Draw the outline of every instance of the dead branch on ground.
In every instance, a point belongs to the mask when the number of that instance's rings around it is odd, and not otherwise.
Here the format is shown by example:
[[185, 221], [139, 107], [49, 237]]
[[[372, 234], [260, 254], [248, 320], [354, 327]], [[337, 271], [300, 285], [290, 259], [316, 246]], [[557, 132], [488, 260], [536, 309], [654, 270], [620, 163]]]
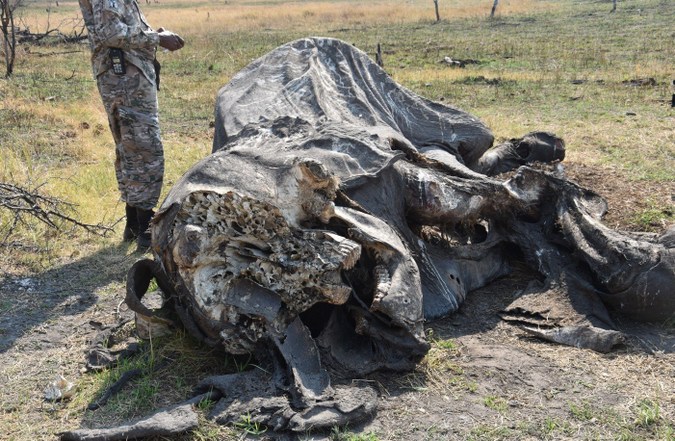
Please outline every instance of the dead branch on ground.
[[[16, 32], [19, 43], [32, 43], [41, 44], [50, 41], [55, 41], [61, 43], [76, 43], [87, 39], [86, 28], [81, 17], [76, 18], [71, 18], [63, 20], [55, 27], [51, 28], [48, 20], [47, 29], [43, 32], [32, 32], [29, 27], [22, 20], [23, 28], [17, 28]], [[62, 31], [68, 27], [70, 27], [70, 31]]]
[[10, 214], [10, 219], [0, 231], [3, 237], [0, 241], [1, 246], [12, 246], [8, 240], [18, 225], [27, 224], [27, 218], [34, 218], [45, 224], [50, 228], [61, 231], [64, 224], [69, 225], [73, 228], [82, 228], [87, 232], [101, 236], [105, 236], [108, 232], [112, 231], [112, 226], [83, 223], [75, 218], [76, 212], [74, 204], [57, 198], [41, 194], [39, 190], [43, 184], [33, 189], [26, 189], [14, 184], [0, 182], [0, 210], [7, 210]]

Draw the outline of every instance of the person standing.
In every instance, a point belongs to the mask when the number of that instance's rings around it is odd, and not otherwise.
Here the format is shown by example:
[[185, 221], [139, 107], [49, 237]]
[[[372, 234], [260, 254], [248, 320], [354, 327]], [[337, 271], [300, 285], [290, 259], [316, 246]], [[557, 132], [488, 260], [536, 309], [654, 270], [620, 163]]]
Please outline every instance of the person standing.
[[151, 246], [148, 228], [161, 192], [164, 172], [164, 157], [159, 125], [157, 94], [159, 87], [159, 65], [156, 59], [157, 46], [173, 51], [184, 47], [184, 40], [175, 33], [160, 28], [156, 31], [151, 28], [135, 0], [79, 0], [92, 52], [92, 67], [116, 146], [115, 169], [121, 199], [126, 205], [126, 224], [122, 240], [130, 242], [136, 240], [138, 251], [145, 251]]

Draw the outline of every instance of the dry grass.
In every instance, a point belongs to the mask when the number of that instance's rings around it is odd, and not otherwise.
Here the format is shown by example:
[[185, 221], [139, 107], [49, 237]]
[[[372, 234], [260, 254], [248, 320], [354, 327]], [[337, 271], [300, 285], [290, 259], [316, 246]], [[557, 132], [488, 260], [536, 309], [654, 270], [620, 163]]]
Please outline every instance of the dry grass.
[[[221, 3], [198, 0], [164, 0], [143, 6], [143, 10], [150, 22], [183, 33], [195, 36], [213, 35], [213, 33], [287, 29], [299, 26], [317, 29], [329, 29], [333, 27], [386, 25], [435, 21], [434, 4], [429, 0], [404, 0], [365, 2], [353, 1], [308, 1], [296, 2], [235, 0]], [[484, 17], [490, 14], [491, 3], [483, 0], [441, 0], [439, 4], [439, 14], [442, 20], [465, 18]], [[67, 32], [73, 16], [72, 11], [77, 9], [77, 2], [61, 1], [58, 7], [51, 5], [49, 14], [32, 15], [23, 21], [34, 29], [47, 29], [48, 25], [67, 24], [60, 26]], [[513, 0], [500, 2], [498, 16], [536, 13], [559, 9], [554, 1]]]
[[[202, 33], [244, 31], [259, 29], [287, 29], [291, 27], [318, 24], [323, 28], [329, 28], [333, 26], [365, 26], [435, 21], [435, 14], [432, 2], [416, 0], [417, 1], [359, 2], [310, 2], [275, 4], [265, 3], [258, 5], [248, 3], [237, 7], [230, 5], [215, 8], [211, 5], [195, 7], [194, 11], [190, 10], [181, 11], [180, 18], [169, 14], [157, 14], [157, 18], [176, 29], [185, 30], [200, 28]], [[441, 18], [456, 18], [486, 16], [489, 12], [484, 3], [475, 0], [466, 2], [454, 1], [439, 1], [439, 14]], [[505, 2], [504, 8], [500, 12], [503, 16], [527, 12], [536, 12], [552, 8], [552, 3], [525, 0], [518, 2]]]

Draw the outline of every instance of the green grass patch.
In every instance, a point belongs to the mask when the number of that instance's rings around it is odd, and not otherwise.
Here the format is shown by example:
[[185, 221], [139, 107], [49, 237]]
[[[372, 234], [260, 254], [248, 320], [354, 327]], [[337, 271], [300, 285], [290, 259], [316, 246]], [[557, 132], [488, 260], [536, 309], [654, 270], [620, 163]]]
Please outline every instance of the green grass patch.
[[648, 208], [639, 213], [634, 214], [632, 221], [637, 227], [638, 230], [645, 231], [659, 230], [663, 228], [664, 225], [669, 225], [675, 221], [675, 212], [672, 205], [659, 204], [659, 203], [652, 201], [648, 201]]
[[484, 397], [483, 402], [485, 406], [496, 411], [500, 413], [504, 413], [508, 408], [508, 404], [507, 400], [502, 397], [497, 396], [493, 395], [488, 396]]
[[575, 419], [584, 422], [592, 421], [595, 417], [595, 413], [597, 410], [592, 403], [587, 402], [583, 402], [579, 404], [575, 403], [569, 403], [569, 409], [570, 413]]
[[660, 418], [660, 404], [649, 399], [644, 399], [638, 403], [634, 411], [636, 416], [634, 423], [637, 427], [647, 428], [653, 426], [659, 422]]
[[248, 435], [259, 436], [263, 434], [267, 431], [267, 427], [266, 427], [253, 419], [250, 414], [242, 415], [238, 421], [234, 423], [234, 427], [242, 431]]
[[379, 439], [377, 435], [374, 432], [358, 433], [351, 432], [347, 427], [336, 427], [331, 428], [329, 439], [332, 441], [378, 441]]
[[480, 424], [471, 429], [466, 441], [497, 441], [514, 439], [514, 431], [506, 427], [498, 426], [491, 426], [483, 424]]

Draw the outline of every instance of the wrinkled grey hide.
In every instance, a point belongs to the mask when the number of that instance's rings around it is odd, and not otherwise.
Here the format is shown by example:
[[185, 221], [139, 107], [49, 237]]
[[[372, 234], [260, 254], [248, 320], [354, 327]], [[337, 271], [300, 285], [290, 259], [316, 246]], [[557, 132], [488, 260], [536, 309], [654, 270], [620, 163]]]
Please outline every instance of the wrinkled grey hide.
[[[674, 316], [674, 253], [671, 240], [640, 239], [608, 229], [599, 221], [607, 208], [601, 197], [562, 178], [523, 165], [564, 159], [564, 143], [554, 135], [536, 132], [492, 148], [493, 136], [481, 122], [462, 111], [424, 99], [399, 86], [360, 50], [338, 40], [314, 38], [298, 40], [280, 47], [243, 69], [218, 93], [214, 153], [193, 166], [173, 187], [152, 223], [154, 262], [147, 262], [130, 273], [129, 302], [138, 313], [152, 315], [137, 304], [147, 278], [144, 268], [165, 281], [159, 284], [186, 328], [203, 340], [235, 354], [254, 352], [275, 368], [265, 390], [248, 391], [255, 418], [278, 429], [304, 430], [362, 418], [374, 410], [367, 397], [340, 409], [340, 390], [332, 387], [327, 368], [339, 378], [361, 375], [380, 369], [410, 369], [428, 350], [422, 323], [454, 312], [470, 292], [509, 272], [511, 260], [525, 260], [542, 282], [534, 282], [503, 316], [526, 326], [529, 332], [554, 341], [605, 351], [621, 341], [604, 306], [643, 320], [664, 320]], [[223, 404], [215, 418], [228, 422], [233, 404]], [[490, 177], [520, 167], [506, 182]], [[212, 384], [232, 384], [230, 378]]]

